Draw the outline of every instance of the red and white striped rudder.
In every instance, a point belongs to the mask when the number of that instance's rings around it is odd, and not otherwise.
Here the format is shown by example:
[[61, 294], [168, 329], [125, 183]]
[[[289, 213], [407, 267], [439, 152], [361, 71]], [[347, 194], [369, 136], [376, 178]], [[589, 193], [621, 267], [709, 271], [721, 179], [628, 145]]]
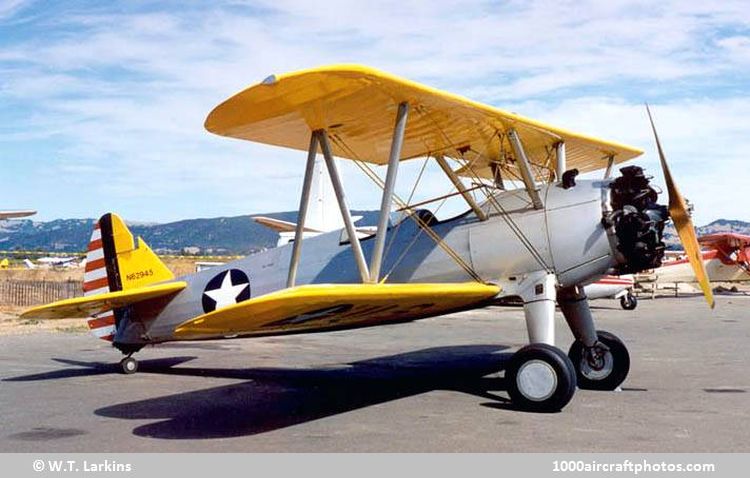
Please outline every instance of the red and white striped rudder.
[[[84, 296], [96, 295], [116, 291], [110, 285], [110, 280], [105, 255], [104, 245], [102, 239], [102, 222], [108, 216], [104, 216], [95, 223], [87, 250], [83, 287]], [[97, 337], [111, 342], [116, 332], [116, 325], [115, 314], [113, 310], [108, 310], [91, 317], [88, 321], [88, 325], [92, 334]], [[111, 285], [116, 286], [113, 282]]]

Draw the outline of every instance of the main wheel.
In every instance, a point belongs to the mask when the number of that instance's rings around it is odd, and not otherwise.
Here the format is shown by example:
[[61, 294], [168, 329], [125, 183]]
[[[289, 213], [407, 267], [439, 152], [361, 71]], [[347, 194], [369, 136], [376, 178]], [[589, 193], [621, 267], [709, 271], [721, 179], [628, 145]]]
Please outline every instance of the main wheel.
[[572, 398], [575, 392], [576, 384], [576, 375], [573, 365], [565, 354], [556, 347], [545, 344], [532, 344], [522, 348], [514, 354], [506, 371], [506, 379], [508, 383], [508, 391], [512, 401], [515, 405], [524, 410], [539, 412], [552, 412], [561, 410]]
[[621, 307], [626, 310], [634, 310], [637, 305], [637, 299], [630, 291], [626, 295], [621, 297], [620, 300]]
[[581, 342], [575, 340], [570, 349], [568, 355], [576, 371], [578, 388], [593, 390], [615, 390], [626, 378], [629, 372], [630, 364], [629, 352], [623, 342], [616, 336], [605, 331], [597, 331], [598, 341], [596, 345], [590, 349], [585, 347]]
[[137, 371], [138, 367], [138, 363], [136, 359], [129, 356], [124, 358], [120, 361], [120, 365], [124, 374], [133, 374]]

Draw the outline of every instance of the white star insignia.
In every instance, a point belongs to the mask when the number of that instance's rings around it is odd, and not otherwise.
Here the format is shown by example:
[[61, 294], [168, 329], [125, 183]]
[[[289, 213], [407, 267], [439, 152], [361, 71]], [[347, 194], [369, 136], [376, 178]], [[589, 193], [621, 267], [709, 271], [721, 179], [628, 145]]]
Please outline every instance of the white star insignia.
[[206, 290], [204, 293], [216, 302], [216, 309], [235, 304], [237, 303], [237, 298], [249, 285], [248, 283], [236, 285], [232, 284], [230, 271], [226, 271], [224, 278], [219, 288], [211, 290]]

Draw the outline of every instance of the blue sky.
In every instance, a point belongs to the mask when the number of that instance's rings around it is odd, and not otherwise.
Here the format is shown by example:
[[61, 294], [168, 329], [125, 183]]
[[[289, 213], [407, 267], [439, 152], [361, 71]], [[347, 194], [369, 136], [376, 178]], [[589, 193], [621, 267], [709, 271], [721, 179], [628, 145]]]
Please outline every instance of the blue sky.
[[[0, 167], [2, 208], [31, 207], [39, 210], [38, 219], [94, 217], [111, 210], [130, 220], [162, 222], [184, 218], [223, 216], [296, 209], [304, 163], [302, 153], [221, 138], [203, 131], [203, 122], [210, 109], [230, 95], [271, 74], [331, 63], [364, 63], [560, 126], [638, 146], [648, 152], [636, 161], [661, 181], [643, 104], [651, 103], [668, 158], [684, 194], [695, 204], [696, 223], [703, 224], [720, 217], [750, 220], [747, 204], [750, 101], [750, 9], [745, 1], [702, 2], [562, 1], [498, 2], [384, 1], [378, 2], [265, 0], [250, 2], [125, 2], [0, 0]], [[378, 191], [349, 166], [344, 170], [354, 208], [375, 208], [379, 203]], [[449, 184], [431, 169], [423, 195], [448, 193]], [[419, 163], [405, 167], [399, 187], [407, 196]]]

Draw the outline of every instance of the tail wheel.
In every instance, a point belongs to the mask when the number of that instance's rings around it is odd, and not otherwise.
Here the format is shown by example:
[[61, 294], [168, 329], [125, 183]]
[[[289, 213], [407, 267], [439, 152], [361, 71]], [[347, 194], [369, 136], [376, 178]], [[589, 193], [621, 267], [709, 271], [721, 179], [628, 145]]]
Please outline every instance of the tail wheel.
[[532, 344], [522, 348], [514, 354], [506, 371], [506, 378], [508, 382], [508, 391], [513, 403], [521, 409], [536, 412], [552, 412], [561, 410], [572, 398], [575, 392], [576, 384], [576, 376], [574, 367], [567, 356], [556, 347], [545, 344]]
[[637, 305], [637, 298], [633, 294], [629, 292], [629, 293], [621, 297], [620, 300], [621, 307], [626, 310], [634, 310]]
[[630, 365], [630, 359], [628, 351], [623, 342], [616, 336], [605, 331], [597, 331], [598, 341], [594, 347], [588, 348], [578, 341], [573, 342], [568, 354], [575, 368], [578, 387], [582, 389], [597, 390], [614, 390], [623, 383], [629, 373]]
[[124, 358], [120, 361], [120, 365], [124, 374], [133, 374], [137, 371], [138, 367], [138, 363], [136, 359], [129, 356]]

